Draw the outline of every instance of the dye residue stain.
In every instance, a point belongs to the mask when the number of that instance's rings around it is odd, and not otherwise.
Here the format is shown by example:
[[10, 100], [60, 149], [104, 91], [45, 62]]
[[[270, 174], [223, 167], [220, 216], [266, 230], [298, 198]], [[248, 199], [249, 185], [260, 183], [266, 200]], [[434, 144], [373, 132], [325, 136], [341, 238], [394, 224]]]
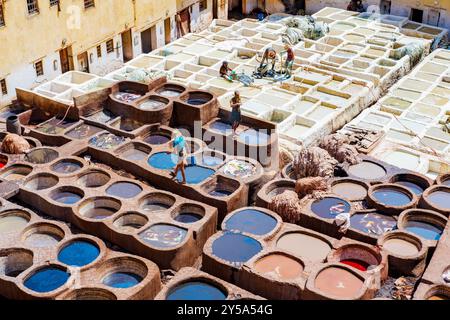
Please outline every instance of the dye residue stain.
[[381, 188], [372, 193], [374, 197], [378, 202], [379, 202], [385, 205], [394, 206], [404, 206], [410, 203], [412, 200], [410, 196], [403, 192], [395, 189], [389, 188]]
[[262, 132], [257, 131], [253, 129], [248, 129], [240, 134], [239, 136], [239, 140], [247, 144], [252, 145], [263, 145], [267, 144], [270, 139], [269, 135], [266, 134]]
[[443, 231], [443, 228], [424, 222], [418, 221], [408, 221], [405, 226], [405, 229], [410, 232], [415, 234], [418, 236], [428, 240], [439, 240]]
[[106, 193], [112, 196], [120, 197], [121, 198], [128, 199], [136, 197], [137, 195], [143, 191], [141, 187], [133, 183], [125, 182], [119, 182], [110, 186], [106, 191]]
[[[215, 170], [195, 165], [192, 165], [185, 167], [186, 181], [189, 184], [198, 184], [202, 182], [211, 176], [215, 173]], [[177, 177], [178, 182], [179, 182], [183, 181], [181, 171], [179, 171]]]
[[300, 263], [293, 259], [284, 255], [280, 254], [271, 254], [257, 261], [254, 266], [254, 270], [260, 273], [274, 278], [280, 280], [290, 280], [298, 278], [302, 273], [304, 268]]
[[356, 296], [361, 290], [363, 285], [363, 281], [358, 277], [349, 271], [341, 268], [334, 267], [330, 267], [320, 272], [315, 280], [315, 287], [326, 294], [343, 299], [350, 299]]
[[289, 233], [284, 235], [278, 240], [277, 245], [278, 248], [288, 251], [297, 256], [304, 258], [313, 262], [323, 262], [331, 250], [331, 246], [326, 242], [316, 237], [307, 234], [301, 233], [295, 232], [297, 233]]
[[350, 221], [350, 227], [365, 233], [374, 235], [379, 236], [396, 228], [398, 222], [392, 217], [388, 216], [377, 213], [373, 213], [361, 214], [356, 214], [351, 216]]
[[140, 276], [133, 273], [125, 272], [117, 272], [109, 275], [105, 277], [102, 281], [103, 284], [110, 287], [117, 288], [122, 288], [122, 289], [134, 287], [142, 281], [142, 279]]
[[29, 289], [35, 292], [41, 293], [45, 293], [53, 291], [59, 288], [65, 284], [69, 278], [70, 274], [62, 270], [52, 267], [48, 267], [50, 268], [45, 268], [38, 271], [30, 277], [25, 280], [24, 285]]
[[98, 136], [95, 136], [89, 140], [89, 145], [93, 146], [100, 149], [109, 150], [115, 148], [121, 144], [125, 142], [125, 138], [123, 137], [108, 133], [105, 133]]
[[169, 142], [170, 140], [170, 138], [164, 135], [158, 134], [154, 134], [150, 135], [144, 139], [145, 142], [150, 144], [153, 145], [161, 145]]
[[205, 282], [199, 281], [191, 281], [182, 284], [176, 287], [169, 292], [165, 300], [225, 300], [227, 296], [224, 292], [215, 286], [211, 284]]
[[361, 271], [367, 271], [368, 267], [369, 267], [369, 263], [366, 262], [358, 259], [344, 259], [346, 260], [342, 260], [341, 263], [355, 268]]
[[203, 218], [201, 215], [193, 213], [189, 213], [183, 212], [185, 213], [180, 213], [180, 214], [176, 216], [174, 220], [178, 222], [189, 224], [194, 223], [201, 220]]
[[446, 210], [450, 210], [450, 192], [448, 191], [435, 191], [428, 195], [427, 199], [429, 202], [437, 207], [442, 208]]
[[6, 216], [0, 217], [0, 234], [4, 233], [17, 231], [23, 229], [28, 224], [29, 220], [23, 217], [19, 216], [9, 215], [10, 216]]
[[277, 224], [277, 220], [273, 217], [261, 211], [251, 209], [247, 209], [238, 212], [234, 214], [226, 221], [225, 225], [225, 229], [235, 231], [249, 233], [255, 235], [265, 235], [269, 233], [274, 230]]
[[82, 267], [91, 263], [99, 256], [100, 252], [99, 248], [91, 242], [83, 241], [76, 241], [71, 243], [65, 247], [59, 252], [58, 257], [58, 261], [72, 267]]
[[354, 176], [363, 179], [372, 180], [381, 179], [387, 175], [386, 170], [381, 166], [375, 163], [373, 163], [368, 161], [364, 161], [360, 163], [349, 167], [349, 173]]
[[332, 188], [332, 192], [338, 195], [348, 199], [351, 201], [362, 199], [364, 199], [367, 195], [367, 189], [363, 186], [359, 184], [350, 182], [340, 182], [335, 184]]
[[262, 249], [261, 244], [256, 240], [247, 236], [237, 233], [225, 232], [222, 236], [215, 240], [212, 245], [212, 253], [216, 256], [238, 267], [249, 260], [254, 256], [259, 253]]
[[148, 161], [149, 165], [154, 168], [164, 170], [169, 170], [175, 168], [177, 161], [177, 157], [171, 153], [161, 152], [162, 153], [157, 153], [151, 156]]
[[82, 199], [82, 198], [83, 197], [78, 194], [71, 192], [60, 192], [56, 194], [53, 199], [57, 202], [67, 205], [75, 204], [76, 203]]
[[398, 181], [395, 183], [403, 186], [407, 188], [411, 191], [417, 195], [421, 195], [424, 191], [424, 188], [423, 188], [417, 184], [409, 181]]
[[335, 219], [338, 214], [350, 212], [352, 206], [348, 202], [342, 199], [331, 197], [327, 197], [320, 200], [315, 201], [311, 206], [311, 210], [320, 217], [327, 219]]
[[146, 230], [139, 234], [140, 238], [145, 242], [153, 246], [160, 248], [170, 248], [175, 247], [181, 244], [184, 240], [187, 234], [187, 230], [173, 225], [163, 224], [159, 224], [152, 226]]

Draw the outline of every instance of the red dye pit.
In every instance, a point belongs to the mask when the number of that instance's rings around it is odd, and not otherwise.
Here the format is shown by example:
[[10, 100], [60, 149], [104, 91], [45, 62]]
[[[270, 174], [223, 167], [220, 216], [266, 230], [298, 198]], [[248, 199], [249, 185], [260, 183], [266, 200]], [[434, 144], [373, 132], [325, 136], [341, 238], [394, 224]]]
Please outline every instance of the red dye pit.
[[363, 261], [355, 259], [349, 259], [345, 260], [342, 260], [341, 263], [351, 266], [359, 270], [363, 271], [367, 271], [369, 264]]

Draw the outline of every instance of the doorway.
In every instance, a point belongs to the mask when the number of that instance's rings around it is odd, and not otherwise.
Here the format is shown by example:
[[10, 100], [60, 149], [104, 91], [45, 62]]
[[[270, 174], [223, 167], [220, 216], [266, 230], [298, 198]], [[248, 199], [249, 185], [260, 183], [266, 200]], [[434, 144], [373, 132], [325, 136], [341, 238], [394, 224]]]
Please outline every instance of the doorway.
[[168, 18], [164, 21], [165, 39], [165, 44], [167, 44], [171, 42], [171, 20], [172, 19]]
[[390, 14], [391, 10], [391, 1], [389, 0], [382, 0], [380, 3], [380, 13], [383, 14]]
[[62, 49], [59, 51], [61, 67], [61, 72], [64, 73], [73, 70], [73, 60], [72, 51], [71, 47], [67, 47], [63, 49]]
[[411, 16], [410, 20], [414, 21], [415, 22], [422, 23], [423, 21], [423, 10], [413, 8], [412, 10], [411, 8]]
[[89, 53], [85, 52], [79, 55], [78, 56], [78, 61], [79, 71], [80, 71], [84, 72], [89, 73], [89, 67], [88, 54]]
[[152, 50], [152, 35], [151, 28], [149, 28], [141, 32], [141, 36], [142, 50], [143, 53], [150, 53]]
[[123, 51], [123, 61], [126, 62], [130, 61], [133, 57], [133, 53], [132, 36], [131, 29], [126, 31], [121, 34]]
[[437, 26], [439, 25], [440, 15], [440, 11], [431, 9], [428, 13], [428, 24], [433, 26]]

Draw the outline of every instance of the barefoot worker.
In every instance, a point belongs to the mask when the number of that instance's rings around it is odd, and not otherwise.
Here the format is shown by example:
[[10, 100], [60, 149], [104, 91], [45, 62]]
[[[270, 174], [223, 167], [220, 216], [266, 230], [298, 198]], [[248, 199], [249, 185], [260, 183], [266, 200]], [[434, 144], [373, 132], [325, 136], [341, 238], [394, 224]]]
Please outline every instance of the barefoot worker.
[[235, 73], [234, 72], [229, 66], [228, 62], [226, 61], [224, 61], [219, 71], [220, 72], [220, 76], [229, 81], [233, 81], [235, 77]]
[[236, 135], [236, 131], [240, 124], [241, 120], [241, 112], [240, 108], [241, 104], [241, 99], [239, 91], [235, 91], [234, 95], [230, 102], [231, 110], [232, 108], [231, 115], [231, 122], [233, 131], [233, 135]]
[[178, 173], [181, 169], [182, 179], [182, 183], [185, 184], [186, 182], [185, 168], [186, 164], [187, 153], [186, 146], [186, 142], [184, 137], [177, 129], [174, 133], [174, 137], [172, 147], [172, 152], [174, 156], [174, 159], [176, 159], [176, 168], [175, 166], [174, 172], [172, 172], [173, 177], [176, 178], [178, 174]]

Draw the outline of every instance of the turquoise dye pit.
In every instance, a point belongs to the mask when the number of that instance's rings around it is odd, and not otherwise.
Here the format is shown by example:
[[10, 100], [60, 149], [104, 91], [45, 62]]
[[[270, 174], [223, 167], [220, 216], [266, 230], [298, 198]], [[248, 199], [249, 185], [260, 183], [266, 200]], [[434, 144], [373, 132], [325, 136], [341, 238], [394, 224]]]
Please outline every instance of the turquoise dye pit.
[[215, 286], [211, 285], [211, 284], [199, 281], [192, 281], [180, 285], [175, 288], [168, 293], [166, 300], [225, 300], [227, 296], [224, 292]]
[[49, 268], [44, 268], [38, 271], [30, 277], [26, 279], [24, 283], [25, 287], [35, 292], [41, 293], [45, 293], [53, 291], [59, 288], [65, 284], [69, 278], [70, 274], [64, 271], [54, 267], [47, 267]]
[[409, 204], [412, 200], [410, 196], [403, 192], [395, 189], [387, 188], [381, 188], [372, 193], [374, 197], [378, 202], [379, 202], [385, 205], [394, 206], [403, 206]]
[[112, 196], [120, 197], [121, 198], [128, 199], [136, 197], [137, 195], [143, 191], [143, 189], [139, 186], [133, 183], [125, 182], [119, 182], [110, 186], [106, 191], [106, 193]]
[[415, 183], [408, 181], [398, 181], [395, 183], [403, 186], [407, 188], [411, 191], [417, 195], [421, 195], [424, 191], [424, 190], [422, 187]]
[[187, 234], [187, 230], [173, 225], [161, 224], [152, 226], [138, 235], [145, 242], [155, 247], [162, 248], [171, 248], [177, 246], [183, 242]]
[[[215, 170], [195, 165], [192, 165], [185, 167], [186, 182], [189, 184], [198, 184], [202, 182], [211, 176], [215, 173]], [[181, 171], [179, 171], [177, 177], [177, 179], [180, 183], [182, 180], [182, 176]]]
[[405, 226], [405, 229], [410, 232], [415, 234], [418, 236], [428, 240], [439, 240], [443, 231], [443, 228], [427, 223], [419, 221], [408, 221]]
[[249, 260], [254, 256], [259, 253], [262, 249], [261, 244], [256, 240], [250, 237], [237, 233], [225, 232], [222, 236], [215, 240], [212, 245], [212, 253], [216, 256], [237, 266], [240, 266]]
[[117, 272], [109, 275], [105, 277], [102, 281], [103, 284], [110, 287], [115, 288], [124, 288], [122, 289], [134, 287], [142, 281], [141, 277], [135, 274], [126, 272]]
[[65, 247], [59, 252], [58, 257], [58, 261], [72, 267], [82, 267], [91, 263], [99, 256], [100, 252], [99, 248], [91, 242], [83, 241], [76, 241], [71, 243]]
[[151, 156], [148, 161], [149, 165], [154, 168], [162, 170], [167, 170], [175, 168], [175, 167], [177, 163], [177, 156], [171, 153], [161, 152], [162, 153], [157, 153]]
[[200, 215], [193, 213], [182, 213], [178, 215], [177, 215], [174, 220], [178, 222], [190, 224], [190, 223], [194, 223], [201, 220], [203, 217]]
[[83, 197], [78, 194], [70, 192], [59, 192], [61, 193], [57, 193], [53, 198], [55, 201], [63, 204], [68, 205], [74, 204], [81, 200], [82, 198]]
[[270, 139], [270, 136], [262, 132], [257, 131], [253, 129], [249, 129], [239, 134], [239, 140], [247, 144], [254, 145], [263, 145], [267, 144]]
[[327, 197], [320, 200], [315, 201], [311, 206], [311, 210], [320, 217], [327, 219], [335, 219], [337, 215], [350, 212], [351, 208], [350, 203], [342, 199], [333, 197]]
[[397, 225], [397, 221], [393, 217], [373, 212], [374, 213], [359, 214], [355, 214], [351, 216], [350, 221], [350, 226], [355, 229], [367, 234], [379, 236], [385, 233], [395, 229]]
[[269, 233], [274, 230], [277, 225], [277, 220], [273, 217], [260, 211], [251, 209], [247, 209], [238, 212], [234, 214], [226, 221], [225, 226], [225, 230], [230, 230], [248, 233], [255, 235], [265, 235]]

